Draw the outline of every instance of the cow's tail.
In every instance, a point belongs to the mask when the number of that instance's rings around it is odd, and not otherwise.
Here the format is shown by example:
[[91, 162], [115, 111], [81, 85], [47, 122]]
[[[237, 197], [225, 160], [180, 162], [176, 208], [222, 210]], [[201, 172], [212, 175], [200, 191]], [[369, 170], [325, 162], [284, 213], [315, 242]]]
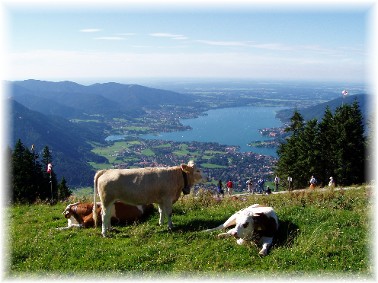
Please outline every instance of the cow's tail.
[[92, 216], [93, 214], [94, 223], [95, 227], [97, 227], [98, 221], [98, 215], [96, 209], [97, 208], [96, 201], [96, 196], [98, 193], [98, 178], [105, 173], [106, 170], [99, 170], [101, 171], [97, 171], [94, 177], [94, 188], [93, 199], [94, 197], [93, 205]]

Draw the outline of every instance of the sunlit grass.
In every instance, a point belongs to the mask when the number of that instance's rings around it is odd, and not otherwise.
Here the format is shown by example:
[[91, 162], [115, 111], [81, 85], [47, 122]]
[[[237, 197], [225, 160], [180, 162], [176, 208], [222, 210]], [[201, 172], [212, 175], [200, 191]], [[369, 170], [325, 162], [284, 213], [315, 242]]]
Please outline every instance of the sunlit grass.
[[[372, 244], [369, 233], [371, 228], [371, 192], [368, 187], [344, 191], [331, 190], [310, 192], [309, 191], [265, 196], [240, 196], [238, 200], [227, 198], [219, 202], [206, 192], [202, 192], [196, 197], [189, 195], [181, 198], [174, 206], [174, 230], [170, 233], [165, 225], [159, 227], [157, 211], [144, 222], [118, 228], [110, 234], [110, 238], [101, 238], [100, 228], [64, 230], [56, 230], [57, 227], [66, 226], [67, 222], [61, 214], [67, 203], [51, 206], [43, 204], [27, 205], [15, 205], [7, 209], [9, 221], [8, 253], [9, 267], [6, 273], [7, 277], [54, 276], [89, 275], [129, 278], [133, 276], [151, 278], [155, 276], [210, 278], [287, 276], [291, 275], [309, 277], [368, 277], [373, 275], [373, 264], [370, 259]], [[234, 239], [217, 239], [217, 233], [201, 233], [203, 229], [214, 227], [222, 223], [233, 213], [254, 203], [258, 203], [274, 207], [280, 219], [280, 229], [269, 255], [263, 258], [258, 255], [258, 246], [238, 246]]]

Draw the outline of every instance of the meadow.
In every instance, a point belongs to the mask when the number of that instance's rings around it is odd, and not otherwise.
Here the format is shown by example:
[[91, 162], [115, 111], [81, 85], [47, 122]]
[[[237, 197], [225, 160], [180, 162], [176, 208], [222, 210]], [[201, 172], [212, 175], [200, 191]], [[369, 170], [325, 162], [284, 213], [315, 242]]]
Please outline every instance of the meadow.
[[[122, 227], [116, 226], [108, 238], [102, 238], [100, 228], [57, 230], [57, 227], [67, 226], [67, 222], [61, 214], [67, 203], [62, 203], [52, 206], [45, 204], [23, 205], [14, 205], [7, 208], [8, 223], [7, 227], [5, 277], [10, 278], [34, 279], [59, 278], [66, 279], [67, 277], [86, 278], [99, 277], [104, 278], [139, 279], [171, 278], [218, 279], [283, 278], [328, 278], [371, 279], [374, 275], [374, 267], [372, 257], [372, 186], [364, 186], [345, 190], [303, 191], [265, 196], [257, 195], [239, 196], [238, 201], [227, 197], [218, 202], [205, 191], [201, 191], [197, 196], [189, 195], [180, 198], [174, 206], [173, 213], [174, 228], [171, 232], [165, 226], [159, 226], [157, 208], [154, 214], [142, 222]], [[280, 228], [268, 256], [260, 258], [257, 245], [243, 246], [237, 245], [235, 239], [217, 239], [217, 232], [203, 233], [202, 230], [215, 227], [222, 223], [233, 213], [254, 203], [271, 206], [275, 208], [280, 221]]]

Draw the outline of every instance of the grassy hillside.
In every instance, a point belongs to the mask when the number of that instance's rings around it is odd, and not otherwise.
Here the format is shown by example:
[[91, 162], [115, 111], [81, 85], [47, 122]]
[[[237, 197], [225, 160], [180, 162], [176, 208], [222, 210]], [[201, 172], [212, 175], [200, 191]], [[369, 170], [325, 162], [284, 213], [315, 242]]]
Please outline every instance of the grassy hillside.
[[[8, 261], [6, 277], [37, 278], [76, 276], [89, 276], [131, 278], [165, 276], [172, 278], [223, 278], [278, 277], [293, 276], [322, 278], [326, 277], [369, 278], [373, 277], [373, 264], [370, 259], [372, 244], [370, 235], [371, 221], [371, 188], [363, 187], [355, 190], [301, 192], [263, 196], [247, 196], [234, 200], [227, 198], [221, 202], [216, 202], [213, 198], [203, 194], [196, 198], [191, 195], [181, 198], [174, 206], [174, 229], [170, 233], [165, 226], [158, 226], [158, 211], [145, 222], [124, 227], [116, 227], [109, 238], [102, 238], [100, 228], [92, 229], [55, 230], [68, 224], [61, 214], [66, 204], [59, 204], [52, 207], [44, 204], [12, 206], [8, 208], [9, 222], [7, 252], [6, 257]], [[280, 229], [269, 255], [263, 258], [258, 256], [258, 248], [254, 246], [237, 246], [235, 239], [217, 239], [217, 232], [201, 234], [201, 230], [214, 227], [222, 223], [233, 213], [254, 203], [269, 205], [274, 207], [280, 219]]]

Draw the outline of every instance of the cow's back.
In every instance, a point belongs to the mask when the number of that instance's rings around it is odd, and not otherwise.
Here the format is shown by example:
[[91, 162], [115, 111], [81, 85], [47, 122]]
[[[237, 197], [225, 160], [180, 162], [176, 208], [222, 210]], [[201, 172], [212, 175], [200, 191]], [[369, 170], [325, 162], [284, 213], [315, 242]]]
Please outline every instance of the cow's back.
[[118, 169], [108, 170], [101, 175], [98, 179], [98, 192], [105, 205], [107, 205], [118, 200], [126, 203], [135, 205], [140, 204], [160, 203], [164, 199], [168, 197], [175, 201], [177, 200], [181, 192], [180, 187], [183, 181], [179, 177], [183, 178], [180, 167], [168, 167], [166, 168], [150, 168], [128, 169]]

